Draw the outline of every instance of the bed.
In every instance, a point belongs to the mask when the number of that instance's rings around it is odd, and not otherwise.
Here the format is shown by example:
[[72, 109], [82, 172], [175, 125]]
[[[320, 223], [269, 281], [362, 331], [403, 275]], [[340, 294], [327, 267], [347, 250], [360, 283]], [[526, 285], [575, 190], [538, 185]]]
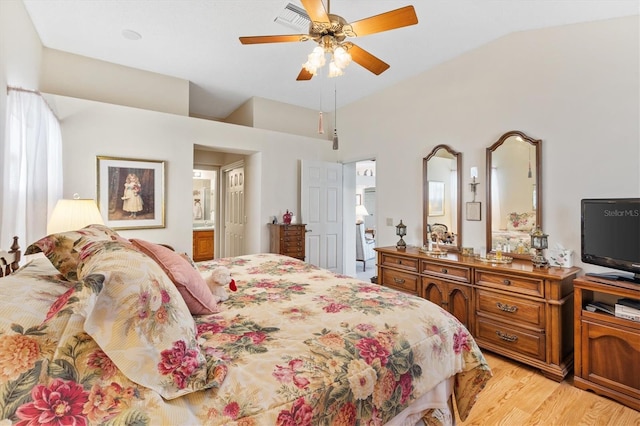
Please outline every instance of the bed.
[[506, 218], [506, 225], [497, 230], [493, 230], [491, 235], [492, 239], [492, 245], [491, 249], [495, 249], [500, 246], [503, 251], [512, 252], [520, 254], [530, 253], [531, 249], [531, 238], [530, 234], [536, 226], [536, 211], [531, 212], [526, 212], [522, 213], [514, 212], [509, 213]]
[[[453, 316], [423, 299], [327, 271], [289, 257], [273, 254], [259, 254], [213, 260], [196, 264], [162, 246], [139, 240], [126, 240], [109, 228], [95, 225], [76, 231], [48, 236], [27, 248], [30, 261], [0, 283], [0, 423], [31, 424], [267, 425], [448, 424], [455, 422], [454, 408], [460, 419], [465, 419], [492, 373], [471, 335]], [[238, 289], [227, 300], [208, 307], [212, 312], [193, 314], [211, 302], [192, 283], [202, 284], [213, 269], [223, 266], [229, 268]]]

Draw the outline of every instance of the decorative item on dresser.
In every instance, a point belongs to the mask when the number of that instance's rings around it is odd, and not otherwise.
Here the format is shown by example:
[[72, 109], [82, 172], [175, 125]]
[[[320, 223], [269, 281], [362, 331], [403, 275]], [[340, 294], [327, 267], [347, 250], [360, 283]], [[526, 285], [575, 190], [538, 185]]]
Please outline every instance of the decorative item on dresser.
[[396, 227], [396, 235], [400, 237], [399, 241], [397, 242], [396, 247], [398, 250], [402, 250], [406, 249], [406, 243], [403, 239], [403, 238], [406, 234], [406, 225], [403, 224], [402, 220], [400, 220], [400, 222]]
[[305, 261], [305, 231], [306, 224], [268, 224], [270, 232], [270, 252], [284, 255], [296, 258]]
[[461, 321], [473, 334], [480, 347], [497, 353], [540, 369], [545, 376], [560, 382], [573, 366], [573, 282], [580, 268], [535, 268], [529, 260], [514, 259], [509, 263], [484, 262], [478, 258], [450, 252], [445, 256], [432, 256], [412, 247], [400, 251], [393, 247], [378, 247], [378, 284], [420, 296], [441, 306]]
[[535, 250], [535, 254], [532, 257], [532, 262], [535, 267], [544, 268], [549, 266], [549, 261], [543, 256], [543, 250], [548, 248], [548, 235], [543, 232], [538, 225], [531, 234], [531, 247]]
[[640, 323], [598, 310], [591, 312], [586, 307], [599, 300], [629, 298], [640, 301], [640, 285], [629, 281], [619, 280], [611, 280], [600, 277], [584, 276], [574, 281], [575, 331], [575, 354], [574, 385], [581, 389], [594, 391], [596, 393], [613, 399], [636, 410], [640, 410], [640, 336]]
[[14, 272], [19, 268], [19, 263], [21, 256], [21, 251], [18, 242], [18, 237], [14, 235], [12, 244], [9, 250], [7, 251], [0, 250], [0, 278], [9, 275]]

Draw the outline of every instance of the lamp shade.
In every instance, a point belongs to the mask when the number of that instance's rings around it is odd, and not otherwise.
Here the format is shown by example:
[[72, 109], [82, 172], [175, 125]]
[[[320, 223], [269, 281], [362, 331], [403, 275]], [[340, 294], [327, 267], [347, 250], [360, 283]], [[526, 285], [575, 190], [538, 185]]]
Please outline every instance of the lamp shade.
[[102, 217], [93, 199], [62, 199], [57, 202], [47, 226], [47, 233], [52, 234], [80, 229], [91, 224], [104, 224]]
[[356, 213], [355, 211], [356, 217], [356, 223], [360, 223], [364, 220], [364, 216], [369, 216], [369, 214], [367, 210], [364, 205], [361, 204], [356, 206]]
[[367, 210], [364, 205], [361, 204], [356, 206], [356, 216], [368, 216], [369, 214]]

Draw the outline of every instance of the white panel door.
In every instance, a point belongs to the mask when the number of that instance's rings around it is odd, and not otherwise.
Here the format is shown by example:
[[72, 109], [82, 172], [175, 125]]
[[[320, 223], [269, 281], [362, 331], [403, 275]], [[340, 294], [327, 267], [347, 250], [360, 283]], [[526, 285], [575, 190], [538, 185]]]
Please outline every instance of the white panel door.
[[244, 167], [239, 167], [228, 170], [225, 170], [226, 185], [225, 202], [225, 224], [224, 247], [224, 257], [238, 256], [246, 254], [244, 251], [245, 216], [244, 187]]
[[301, 221], [307, 225], [306, 244], [307, 262], [334, 272], [343, 273], [343, 255], [342, 192], [343, 188], [342, 175], [343, 169], [341, 164], [335, 163], [312, 161], [301, 161], [301, 197], [302, 201], [301, 210]]

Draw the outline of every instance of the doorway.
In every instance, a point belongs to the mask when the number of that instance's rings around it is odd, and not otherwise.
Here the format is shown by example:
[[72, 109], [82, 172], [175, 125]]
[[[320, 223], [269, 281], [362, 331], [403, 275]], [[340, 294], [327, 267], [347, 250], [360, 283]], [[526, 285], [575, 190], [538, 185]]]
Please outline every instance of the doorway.
[[[246, 254], [245, 239], [244, 235], [246, 222], [244, 181], [245, 175], [244, 171], [245, 153], [233, 153], [199, 145], [194, 145], [194, 215], [199, 214], [200, 207], [202, 208], [203, 219], [198, 220], [194, 219], [194, 232], [200, 227], [208, 227], [213, 229], [213, 245], [214, 258], [234, 256]], [[209, 205], [205, 207], [206, 198], [201, 196], [202, 192], [209, 193]], [[196, 195], [200, 196], [200, 205], [196, 205]], [[211, 179], [211, 173], [215, 173], [215, 178]], [[203, 182], [196, 181], [204, 178]], [[202, 191], [202, 187], [209, 188]], [[228, 237], [234, 240], [229, 242]], [[196, 172], [201, 172], [197, 177]], [[208, 212], [209, 218], [205, 217]]]
[[376, 164], [375, 159], [356, 161], [355, 173], [356, 171], [355, 182], [356, 197], [355, 201], [356, 223], [356, 273], [358, 278], [365, 281], [370, 281], [373, 276], [377, 275], [376, 258], [376, 252], [372, 250], [376, 245], [376, 233], [377, 221], [376, 208], [377, 204], [376, 189]]

